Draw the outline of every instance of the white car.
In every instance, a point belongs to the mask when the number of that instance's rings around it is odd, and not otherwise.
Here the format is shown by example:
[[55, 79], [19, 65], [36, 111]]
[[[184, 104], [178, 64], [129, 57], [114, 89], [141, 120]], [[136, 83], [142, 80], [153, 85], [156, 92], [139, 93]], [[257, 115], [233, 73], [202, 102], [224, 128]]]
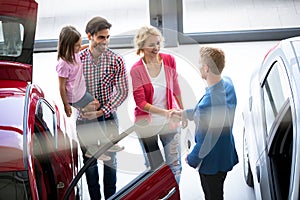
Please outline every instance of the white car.
[[244, 136], [243, 153], [244, 175], [247, 184], [254, 188], [256, 199], [299, 199], [300, 167], [300, 36], [281, 41], [267, 53], [259, 69], [251, 77], [250, 84], [249, 97], [243, 112], [244, 122]]

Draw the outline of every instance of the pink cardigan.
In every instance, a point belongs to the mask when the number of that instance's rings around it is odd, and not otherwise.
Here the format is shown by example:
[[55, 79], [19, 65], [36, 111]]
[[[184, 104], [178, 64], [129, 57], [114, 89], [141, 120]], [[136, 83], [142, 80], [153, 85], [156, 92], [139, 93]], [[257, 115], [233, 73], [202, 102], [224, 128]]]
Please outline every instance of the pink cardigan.
[[[131, 69], [130, 73], [132, 80], [133, 91], [133, 95], [136, 105], [134, 114], [135, 116], [135, 122], [145, 118], [150, 122], [150, 114], [142, 109], [147, 103], [152, 104], [152, 102], [154, 91], [150, 78], [144, 66], [141, 57], [141, 59], [134, 64]], [[166, 78], [166, 83], [167, 87], [166, 89], [167, 109], [180, 108], [179, 104], [176, 97], [181, 95], [180, 87], [178, 83], [178, 75], [176, 69], [176, 63], [174, 57], [168, 54], [159, 53], [163, 61]]]

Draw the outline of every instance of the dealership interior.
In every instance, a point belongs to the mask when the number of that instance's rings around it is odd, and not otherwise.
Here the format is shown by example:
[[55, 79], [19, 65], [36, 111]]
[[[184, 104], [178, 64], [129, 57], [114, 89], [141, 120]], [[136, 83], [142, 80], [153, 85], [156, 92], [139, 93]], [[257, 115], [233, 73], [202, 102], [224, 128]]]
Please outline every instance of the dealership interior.
[[[294, 0], [149, 0], [112, 0], [108, 1], [98, 0], [73, 1], [69, 0], [36, 0], [39, 5], [33, 64], [40, 67], [33, 70], [33, 82], [38, 84], [45, 91], [45, 95], [50, 97], [63, 108], [59, 93], [57, 75], [55, 70], [57, 53], [56, 51], [59, 32], [64, 25], [73, 25], [79, 30], [83, 38], [83, 43], [89, 43], [84, 30], [88, 20], [95, 16], [101, 16], [107, 19], [112, 25], [111, 31], [110, 48], [122, 55], [125, 59], [128, 71], [134, 62], [138, 59], [133, 46], [133, 37], [139, 27], [146, 25], [151, 25], [159, 28], [162, 32], [165, 39], [165, 44], [161, 51], [173, 54], [176, 58], [179, 81], [182, 87], [182, 94], [184, 108], [193, 108], [205, 91], [205, 83], [201, 78], [198, 68], [198, 60], [199, 48], [204, 45], [218, 47], [224, 50], [226, 58], [226, 64], [223, 75], [231, 77], [235, 86], [238, 101], [235, 118], [233, 132], [240, 162], [227, 175], [224, 187], [224, 200], [250, 200], [255, 199], [254, 190], [245, 184], [243, 169], [243, 125], [242, 112], [247, 98], [250, 77], [254, 70], [258, 68], [267, 52], [281, 40], [287, 38], [299, 35], [300, 31], [300, 0]], [[179, 186], [182, 200], [204, 199], [204, 196], [197, 171], [185, 164], [185, 157], [189, 150], [186, 146], [185, 142], [188, 137], [193, 135], [193, 125], [182, 130], [182, 165], [183, 169]], [[121, 130], [125, 130], [133, 121], [133, 111], [134, 105], [132, 95], [128, 100], [122, 104], [118, 110]], [[121, 169], [118, 173], [118, 187], [128, 182], [134, 173], [127, 169]], [[87, 189], [84, 193], [84, 199], [89, 199]], [[83, 175], [82, 185], [86, 188], [85, 178]]]

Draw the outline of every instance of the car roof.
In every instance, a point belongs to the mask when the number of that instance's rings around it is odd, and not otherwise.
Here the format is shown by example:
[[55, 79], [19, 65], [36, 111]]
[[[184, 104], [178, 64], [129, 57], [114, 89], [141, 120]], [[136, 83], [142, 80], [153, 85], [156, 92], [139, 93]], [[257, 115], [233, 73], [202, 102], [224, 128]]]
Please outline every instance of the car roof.
[[[264, 61], [266, 61], [269, 56], [274, 52], [279, 49], [281, 49], [285, 54], [288, 47], [294, 47], [299, 48], [300, 46], [297, 47], [297, 43], [299, 46], [300, 40], [300, 36], [295, 36], [297, 37], [293, 37], [285, 39], [284, 39], [280, 41], [272, 48], [267, 52], [264, 58]], [[297, 59], [299, 59], [299, 56], [300, 52], [298, 51], [294, 51], [295, 54]], [[300, 49], [296, 49], [299, 50], [300, 50]]]
[[263, 83], [265, 75], [267, 74], [273, 62], [278, 59], [283, 60], [285, 63], [287, 68], [296, 67], [297, 67], [300, 72], [300, 36], [296, 36], [296, 37], [287, 38], [280, 41], [272, 48], [267, 52], [262, 62], [260, 69], [259, 68], [260, 84], [262, 84]]

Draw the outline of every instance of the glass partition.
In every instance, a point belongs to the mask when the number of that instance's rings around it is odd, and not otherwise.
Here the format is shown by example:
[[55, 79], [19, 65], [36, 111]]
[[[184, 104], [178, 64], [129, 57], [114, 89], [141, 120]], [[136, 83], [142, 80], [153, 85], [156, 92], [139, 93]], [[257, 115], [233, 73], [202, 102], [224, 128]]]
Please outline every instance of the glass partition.
[[285, 28], [291, 28], [300, 27], [300, 12], [299, 14], [300, 6], [300, 1], [290, 0], [243, 0], [239, 1], [235, 0], [183, 0], [183, 33], [208, 32], [237, 31], [244, 30], [278, 29]]
[[36, 36], [35, 40], [43, 40], [58, 39], [61, 28], [66, 25], [72, 25], [76, 27], [84, 38], [86, 36], [85, 31], [86, 24], [93, 16], [101, 16], [107, 19], [112, 24], [111, 33], [112, 36], [121, 34], [124, 35], [141, 26], [149, 23], [149, 6], [148, 0], [115, 0], [103, 1], [87, 0], [83, 2], [82, 1], [64, 0], [54, 0], [50, 1], [46, 0], [36, 0], [39, 4], [38, 20]]

